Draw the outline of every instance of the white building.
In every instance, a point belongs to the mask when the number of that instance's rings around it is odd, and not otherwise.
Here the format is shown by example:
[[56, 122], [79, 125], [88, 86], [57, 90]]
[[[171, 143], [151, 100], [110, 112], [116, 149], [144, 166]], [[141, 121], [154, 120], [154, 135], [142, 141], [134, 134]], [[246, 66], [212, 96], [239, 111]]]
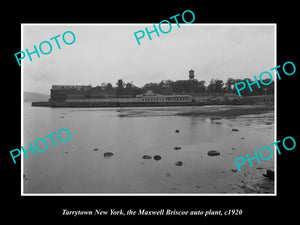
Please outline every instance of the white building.
[[146, 93], [140, 94], [135, 97], [140, 98], [141, 98], [141, 101], [144, 102], [173, 102], [171, 103], [178, 102], [192, 102], [192, 96], [188, 95], [163, 95], [155, 93], [152, 92], [154, 91], [147, 91]]

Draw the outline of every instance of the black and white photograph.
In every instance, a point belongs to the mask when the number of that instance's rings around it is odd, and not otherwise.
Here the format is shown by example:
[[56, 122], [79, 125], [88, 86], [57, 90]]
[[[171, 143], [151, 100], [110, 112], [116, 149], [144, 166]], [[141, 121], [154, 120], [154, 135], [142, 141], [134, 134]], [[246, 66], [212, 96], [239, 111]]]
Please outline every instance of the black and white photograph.
[[[154, 25], [150, 23], [130, 24], [61, 24], [25, 23], [21, 25], [21, 41], [22, 51], [17, 57], [16, 64], [21, 63], [22, 83], [21, 117], [22, 127], [22, 146], [27, 154], [21, 154], [21, 195], [27, 195], [159, 195], [189, 195], [274, 196], [277, 191], [275, 145], [270, 145], [276, 141], [276, 82], [280, 82], [274, 69], [278, 64], [276, 58], [277, 27], [275, 23], [226, 23], [222, 24], [210, 23], [183, 23], [178, 23]], [[286, 71], [291, 72], [293, 67], [286, 64]], [[269, 72], [260, 76], [265, 71]], [[260, 151], [265, 146], [269, 147]]]
[[13, 223], [48, 224], [180, 224], [271, 224], [278, 221], [297, 221], [298, 207], [293, 204], [297, 196], [298, 155], [297, 146], [297, 89], [297, 18], [296, 5], [289, 2], [274, 3], [260, 2], [196, 2], [192, 4], [141, 2], [104, 2], [84, 2], [37, 3], [29, 2], [8, 3], [2, 16], [2, 57], [3, 73], [1, 87], [1, 109], [3, 121], [2, 178], [5, 197], [3, 203], [3, 220]]

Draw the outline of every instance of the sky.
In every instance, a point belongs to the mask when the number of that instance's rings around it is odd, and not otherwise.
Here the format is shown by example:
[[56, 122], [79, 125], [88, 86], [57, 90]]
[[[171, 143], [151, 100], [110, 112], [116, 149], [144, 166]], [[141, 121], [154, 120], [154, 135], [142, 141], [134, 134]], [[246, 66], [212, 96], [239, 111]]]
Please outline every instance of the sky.
[[[67, 84], [72, 85], [99, 85], [104, 82], [116, 84], [118, 79], [122, 79], [126, 82], [131, 82], [140, 88], [146, 83], [164, 80], [181, 80], [188, 79], [188, 71], [192, 68], [195, 72], [195, 80], [205, 80], [207, 86], [211, 79], [221, 79], [225, 82], [229, 78], [242, 78], [257, 76], [264, 71], [268, 71], [275, 66], [275, 26], [271, 24], [228, 24], [224, 25], [218, 24], [180, 24], [180, 28], [174, 23], [170, 32], [166, 34], [159, 32], [159, 38], [155, 32], [151, 34], [152, 40], [148, 38], [146, 33], [145, 38], [140, 39], [141, 45], [137, 43], [134, 33], [147, 27], [151, 32], [153, 28], [153, 24], [22, 24], [22, 52], [26, 49], [30, 52], [34, 51], [34, 44], [38, 49], [40, 42], [49, 41], [52, 45], [52, 52], [47, 55], [40, 54], [40, 59], [33, 53], [31, 62], [27, 56], [22, 60], [23, 91], [50, 94], [51, 85]], [[71, 31], [75, 34], [76, 40], [72, 45], [66, 45], [62, 40], [62, 35], [67, 31]], [[62, 49], [57, 48], [55, 41], [49, 39], [60, 34], [57, 39]], [[72, 41], [71, 35], [66, 35], [66, 41]], [[43, 44], [43, 50], [47, 52], [47, 45]], [[161, 28], [168, 31], [168, 24]]]

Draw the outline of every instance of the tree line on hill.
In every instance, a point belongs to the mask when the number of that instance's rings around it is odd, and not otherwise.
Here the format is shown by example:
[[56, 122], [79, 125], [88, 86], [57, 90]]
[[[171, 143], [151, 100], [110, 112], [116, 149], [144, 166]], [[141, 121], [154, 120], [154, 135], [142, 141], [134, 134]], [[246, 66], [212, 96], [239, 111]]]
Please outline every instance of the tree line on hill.
[[[255, 81], [249, 78], [242, 79], [238, 79], [228, 78], [226, 82], [220, 79], [211, 79], [207, 86], [205, 80], [198, 81], [197, 79], [191, 80], [179, 80], [175, 81], [169, 80], [163, 80], [158, 83], [152, 83], [154, 82], [147, 83], [142, 87], [138, 87], [133, 84], [133, 82], [125, 82], [121, 79], [118, 80], [115, 87], [110, 83], [102, 83], [99, 87], [106, 91], [116, 91], [116, 95], [134, 95], [144, 93], [148, 90], [151, 90], [155, 93], [163, 94], [182, 93], [237, 93], [235, 88], [235, 84], [241, 82], [245, 82], [246, 86], [244, 90], [240, 91], [242, 96], [262, 95], [269, 94], [274, 94], [274, 82], [272, 81], [269, 85], [265, 86], [259, 80], [260, 88], [255, 84], [251, 85], [252, 93], [250, 90], [246, 82], [247, 79], [250, 84]], [[264, 79], [263, 82], [268, 83], [271, 79]]]

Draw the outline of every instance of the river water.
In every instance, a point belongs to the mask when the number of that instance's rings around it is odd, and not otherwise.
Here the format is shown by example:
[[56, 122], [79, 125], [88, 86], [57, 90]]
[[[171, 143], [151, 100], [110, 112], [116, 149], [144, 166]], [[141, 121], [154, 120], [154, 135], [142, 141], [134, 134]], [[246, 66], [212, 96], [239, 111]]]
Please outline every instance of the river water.
[[[254, 180], [258, 183], [262, 178], [262, 171], [268, 169], [274, 169], [274, 158], [260, 163], [253, 162], [254, 166], [250, 168], [249, 164], [242, 166], [242, 172], [238, 172], [234, 159], [247, 154], [254, 156], [253, 151], [274, 142], [274, 112], [228, 118], [219, 118], [207, 116], [177, 116], [175, 112], [181, 112], [182, 107], [151, 108], [63, 108], [31, 107], [30, 103], [24, 103], [23, 126], [23, 145], [25, 149], [29, 148], [28, 142], [33, 144], [37, 138], [45, 138], [48, 143], [48, 149], [44, 152], [28, 153], [28, 158], [23, 160], [23, 188], [24, 194], [35, 193], [45, 194], [54, 193], [69, 194], [141, 193], [157, 194], [178, 193], [244, 193], [246, 181]], [[61, 143], [55, 134], [53, 137], [57, 147], [54, 147], [50, 139], [44, 137], [54, 132], [56, 133], [63, 128], [69, 129], [71, 136], [70, 142]], [[161, 160], [143, 159], [143, 155], [161, 155]], [[220, 152], [220, 156], [208, 156], [208, 150], [215, 150]], [[104, 152], [112, 152], [113, 156], [108, 158], [104, 157]], [[38, 141], [38, 147], [43, 150], [44, 144]], [[182, 165], [174, 165], [177, 161], [182, 161]], [[176, 151], [173, 147], [181, 147]], [[239, 131], [232, 131], [233, 127]]]

